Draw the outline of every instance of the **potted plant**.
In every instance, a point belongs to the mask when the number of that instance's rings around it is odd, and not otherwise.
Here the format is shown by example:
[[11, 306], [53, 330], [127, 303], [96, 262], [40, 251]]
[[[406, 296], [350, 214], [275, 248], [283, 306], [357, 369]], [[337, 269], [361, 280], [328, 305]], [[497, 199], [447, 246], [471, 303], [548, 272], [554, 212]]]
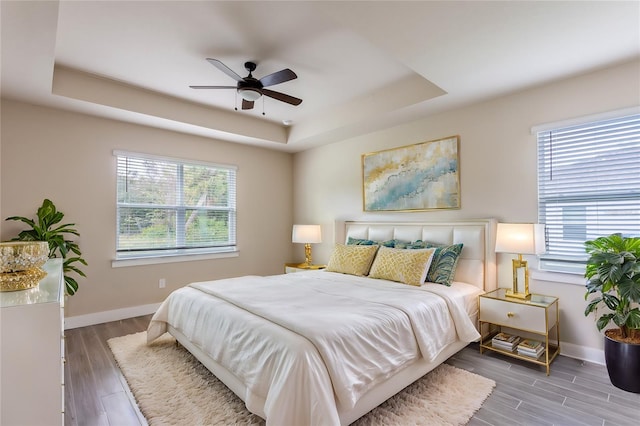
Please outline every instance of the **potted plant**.
[[81, 252], [77, 243], [64, 237], [68, 234], [80, 235], [72, 223], [64, 224], [59, 224], [62, 220], [64, 216], [49, 199], [45, 199], [37, 211], [37, 221], [25, 217], [13, 216], [6, 219], [24, 222], [32, 228], [21, 231], [17, 237], [12, 240], [21, 241], [46, 241], [49, 245], [49, 258], [54, 258], [59, 256], [63, 258], [63, 269], [65, 284], [66, 294], [73, 295], [78, 289], [78, 284], [75, 278], [69, 273], [76, 273], [82, 277], [86, 277], [85, 273], [73, 264], [80, 263], [87, 266], [87, 262], [81, 257]]
[[606, 330], [604, 348], [606, 365], [612, 384], [621, 389], [640, 394], [640, 310], [638, 306], [640, 299], [640, 237], [623, 237], [620, 233], [598, 238], [584, 243], [588, 258], [585, 276], [588, 280], [585, 301], [592, 295], [596, 295], [589, 302], [585, 310], [585, 316], [595, 312], [597, 329], [601, 332], [611, 321], [618, 327]]

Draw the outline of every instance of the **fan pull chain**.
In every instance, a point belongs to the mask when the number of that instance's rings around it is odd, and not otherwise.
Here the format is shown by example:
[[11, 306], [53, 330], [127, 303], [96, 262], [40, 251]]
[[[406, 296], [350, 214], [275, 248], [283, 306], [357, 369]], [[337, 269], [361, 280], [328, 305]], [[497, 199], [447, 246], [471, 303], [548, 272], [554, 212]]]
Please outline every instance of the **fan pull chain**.
[[263, 117], [265, 114], [264, 110], [265, 100], [265, 96], [262, 96], [263, 106], [262, 104], [263, 109], [262, 113]]
[[235, 106], [234, 108], [236, 112], [238, 110], [237, 105], [237, 96], [238, 94], [236, 90], [235, 95]]

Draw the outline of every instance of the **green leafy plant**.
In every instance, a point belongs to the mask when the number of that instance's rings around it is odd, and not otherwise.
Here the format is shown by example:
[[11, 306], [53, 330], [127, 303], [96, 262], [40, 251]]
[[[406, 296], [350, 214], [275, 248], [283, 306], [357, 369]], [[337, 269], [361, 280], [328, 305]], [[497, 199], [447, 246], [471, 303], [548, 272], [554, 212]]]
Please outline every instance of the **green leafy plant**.
[[[591, 295], [596, 294], [596, 297], [590, 300], [585, 310], [585, 317], [594, 312], [596, 316], [596, 324], [599, 331], [603, 329], [612, 321], [618, 326], [620, 338], [630, 338], [631, 331], [640, 329], [640, 310], [637, 305], [640, 301], [640, 237], [624, 237], [618, 233], [585, 242], [585, 248], [589, 258], [587, 262], [585, 277], [588, 279], [585, 300]], [[603, 305], [609, 308], [598, 317], [598, 308]]]
[[87, 266], [87, 262], [81, 257], [81, 252], [77, 243], [65, 237], [70, 234], [80, 236], [79, 232], [74, 228], [75, 224], [71, 223], [65, 224], [60, 224], [64, 216], [49, 199], [45, 199], [37, 211], [37, 220], [19, 216], [13, 216], [6, 219], [7, 220], [19, 221], [23, 222], [32, 228], [21, 231], [17, 237], [12, 240], [21, 241], [46, 241], [49, 245], [49, 258], [60, 257], [64, 259], [63, 266], [66, 294], [73, 295], [78, 289], [78, 281], [69, 273], [75, 273], [83, 277], [86, 277], [85, 273], [76, 266], [77, 262]]

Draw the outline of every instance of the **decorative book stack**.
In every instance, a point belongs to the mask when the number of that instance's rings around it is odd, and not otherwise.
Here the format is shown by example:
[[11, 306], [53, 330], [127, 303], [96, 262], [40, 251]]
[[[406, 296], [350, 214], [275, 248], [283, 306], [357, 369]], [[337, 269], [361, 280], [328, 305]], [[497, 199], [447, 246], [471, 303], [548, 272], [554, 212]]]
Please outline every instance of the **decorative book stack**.
[[516, 347], [520, 341], [520, 337], [516, 335], [512, 335], [502, 332], [501, 332], [494, 336], [492, 340], [492, 347], [509, 351], [514, 351]]
[[542, 342], [530, 339], [523, 339], [517, 347], [517, 351], [519, 355], [527, 356], [528, 357], [537, 358], [541, 356], [544, 352], [544, 346]]

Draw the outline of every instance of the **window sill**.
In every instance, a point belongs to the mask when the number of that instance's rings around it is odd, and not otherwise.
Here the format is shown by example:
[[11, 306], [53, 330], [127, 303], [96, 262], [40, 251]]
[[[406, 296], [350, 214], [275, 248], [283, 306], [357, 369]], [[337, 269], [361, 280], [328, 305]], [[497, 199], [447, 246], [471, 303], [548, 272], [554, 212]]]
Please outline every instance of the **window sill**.
[[534, 269], [529, 269], [529, 277], [534, 280], [568, 284], [584, 286], [586, 285], [586, 280], [582, 274], [554, 272]]
[[237, 251], [187, 255], [189, 254], [149, 257], [144, 257], [125, 259], [120, 259], [112, 260], [111, 268], [113, 268], [148, 265], [155, 264], [161, 264], [181, 262], [197, 261], [215, 259], [235, 257], [239, 257], [239, 251]]

